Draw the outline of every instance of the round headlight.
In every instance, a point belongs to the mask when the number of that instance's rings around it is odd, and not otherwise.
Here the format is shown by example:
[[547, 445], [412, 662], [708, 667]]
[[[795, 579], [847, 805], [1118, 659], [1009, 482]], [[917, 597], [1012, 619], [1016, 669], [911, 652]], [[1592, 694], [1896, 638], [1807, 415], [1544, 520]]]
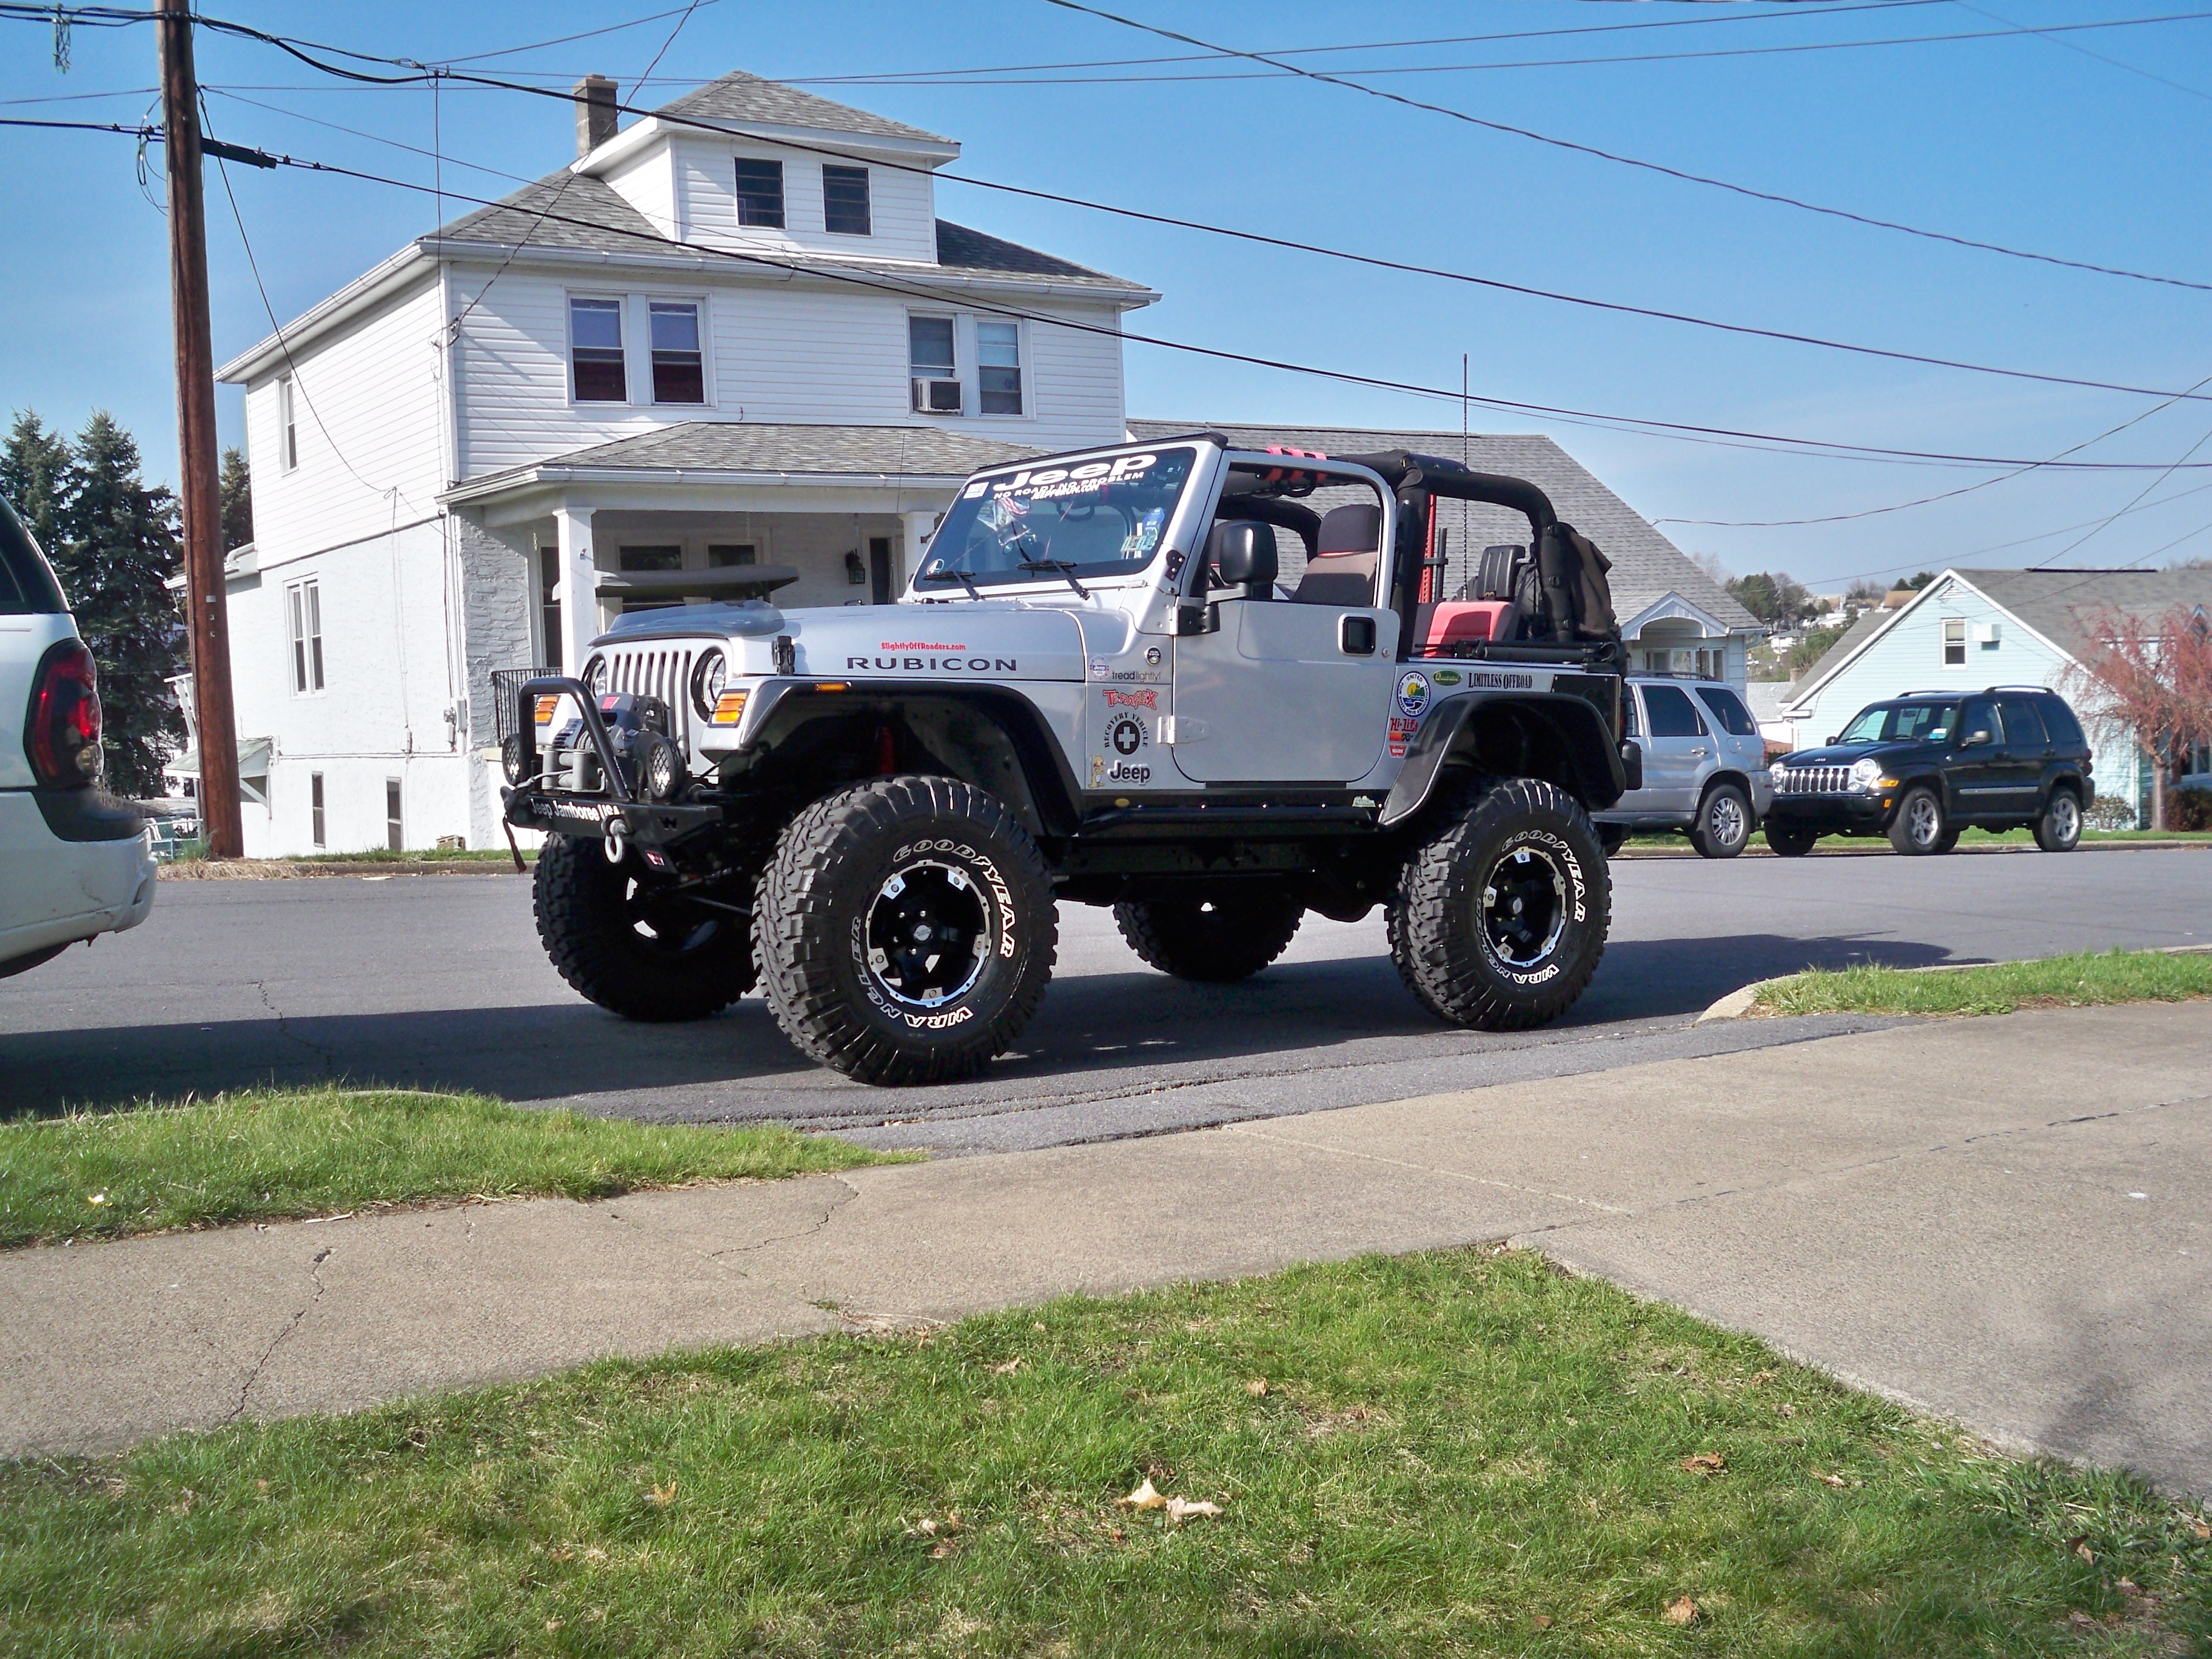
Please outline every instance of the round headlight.
[[684, 777], [683, 756], [672, 740], [656, 736], [646, 740], [641, 758], [641, 771], [645, 791], [650, 799], [665, 803], [673, 799]]
[[1863, 757], [1856, 762], [1851, 768], [1850, 775], [1854, 786], [1861, 789], [1871, 788], [1881, 774], [1881, 764], [1873, 757]]
[[727, 664], [724, 654], [720, 649], [709, 649], [700, 659], [694, 668], [691, 684], [692, 697], [696, 710], [702, 718], [712, 719], [727, 680]]
[[603, 655], [594, 655], [587, 660], [579, 678], [588, 692], [596, 699], [601, 691], [606, 672], [606, 660]]

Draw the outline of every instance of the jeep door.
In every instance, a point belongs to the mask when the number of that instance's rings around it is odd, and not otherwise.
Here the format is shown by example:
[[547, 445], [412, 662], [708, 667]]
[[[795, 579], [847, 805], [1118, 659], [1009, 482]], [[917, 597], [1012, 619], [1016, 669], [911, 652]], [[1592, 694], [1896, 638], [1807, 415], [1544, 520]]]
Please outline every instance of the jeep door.
[[1947, 768], [1952, 799], [1948, 805], [1954, 820], [1978, 822], [2009, 817], [2015, 787], [2005, 752], [2005, 735], [1995, 700], [1986, 697], [1967, 698], [1960, 710], [1950, 765]]
[[1344, 606], [1249, 598], [1219, 601], [1217, 631], [1175, 639], [1173, 757], [1182, 775], [1195, 781], [1347, 784], [1367, 775], [1382, 757], [1392, 708], [1398, 620], [1395, 613], [1370, 606]]
[[1644, 796], [1653, 808], [1672, 814], [1686, 814], [1696, 810], [1704, 779], [1713, 768], [1714, 743], [1703, 720], [1685, 690], [1676, 685], [1646, 684], [1638, 688], [1643, 698], [1645, 718]]

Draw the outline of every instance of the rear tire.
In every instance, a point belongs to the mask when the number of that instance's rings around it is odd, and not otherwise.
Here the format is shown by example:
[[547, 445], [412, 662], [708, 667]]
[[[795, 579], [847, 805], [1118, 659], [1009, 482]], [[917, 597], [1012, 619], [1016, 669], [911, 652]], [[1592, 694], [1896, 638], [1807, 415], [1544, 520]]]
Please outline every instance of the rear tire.
[[1249, 978], [1273, 963], [1291, 943], [1302, 921], [1304, 907], [1280, 891], [1231, 892], [1216, 898], [1163, 898], [1121, 902], [1113, 906], [1115, 922], [1124, 939], [1144, 962], [1164, 973], [1200, 982], [1231, 983]]
[[2036, 843], [2044, 852], [2062, 853], [2073, 851], [2079, 842], [2082, 827], [2082, 814], [2078, 798], [2068, 788], [2053, 789], [2044, 811], [2033, 826]]
[[1765, 827], [1764, 833], [1770, 849], [1777, 855], [1788, 858], [1803, 857], [1811, 853], [1819, 838], [1819, 832], [1809, 829], [1770, 823]]
[[1705, 796], [1688, 836], [1698, 854], [1708, 859], [1728, 859], [1738, 856], [1747, 844], [1754, 824], [1750, 799], [1741, 786], [1725, 782], [1715, 785]]
[[1632, 831], [1626, 825], [1607, 823], [1596, 823], [1593, 824], [1601, 847], [1608, 860], [1618, 854], [1626, 843]]
[[895, 1085], [949, 1082], [974, 1076], [1018, 1039], [1038, 1006], [1050, 978], [1056, 950], [1056, 912], [1042, 854], [1002, 800], [962, 781], [936, 776], [891, 775], [842, 788], [807, 806], [784, 830], [761, 883], [756, 921], [761, 988], [781, 1029], [807, 1057], [862, 1082]]
[[1444, 1020], [1483, 1030], [1518, 1030], [1545, 1024], [1567, 1011], [1585, 990], [1602, 957], [1609, 921], [1610, 872], [1595, 830], [1579, 802], [1548, 781], [1523, 777], [1478, 783], [1408, 856], [1389, 909], [1389, 943], [1401, 975], [1418, 1000]]
[[752, 988], [755, 975], [750, 930], [744, 918], [656, 896], [657, 882], [646, 878], [641, 860], [634, 852], [620, 865], [609, 864], [598, 841], [550, 836], [538, 860], [533, 878], [533, 909], [539, 935], [553, 965], [572, 988], [593, 1003], [632, 1020], [659, 1023], [702, 1018], [731, 1004]]
[[1950, 829], [1939, 797], [1932, 787], [1922, 783], [1907, 789], [1888, 830], [1888, 838], [1897, 853], [1914, 857], [1947, 853], [1955, 842], [1955, 835], [1947, 842]]

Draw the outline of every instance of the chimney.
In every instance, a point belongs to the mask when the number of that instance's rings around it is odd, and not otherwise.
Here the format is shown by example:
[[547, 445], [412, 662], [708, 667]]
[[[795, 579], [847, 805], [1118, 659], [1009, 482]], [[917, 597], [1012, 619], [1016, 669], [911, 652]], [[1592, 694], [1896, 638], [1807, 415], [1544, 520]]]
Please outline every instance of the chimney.
[[577, 153], [580, 160], [614, 137], [617, 127], [617, 82], [597, 74], [588, 76], [576, 84], [571, 92], [576, 106]]

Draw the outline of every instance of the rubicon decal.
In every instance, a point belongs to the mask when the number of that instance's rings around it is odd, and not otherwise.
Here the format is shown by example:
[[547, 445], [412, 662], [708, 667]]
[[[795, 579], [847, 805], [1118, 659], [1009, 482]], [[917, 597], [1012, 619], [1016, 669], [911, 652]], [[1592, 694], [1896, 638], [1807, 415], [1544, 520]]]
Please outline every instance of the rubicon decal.
[[848, 672], [870, 671], [916, 672], [931, 672], [984, 673], [1018, 673], [1018, 659], [978, 656], [875, 656], [849, 655], [845, 665]]

